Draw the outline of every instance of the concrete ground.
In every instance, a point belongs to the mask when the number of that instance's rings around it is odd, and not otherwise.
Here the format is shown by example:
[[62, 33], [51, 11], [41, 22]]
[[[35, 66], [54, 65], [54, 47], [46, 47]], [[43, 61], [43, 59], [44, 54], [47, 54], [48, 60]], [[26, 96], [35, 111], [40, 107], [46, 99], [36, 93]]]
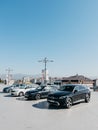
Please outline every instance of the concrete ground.
[[44, 99], [37, 101], [25, 101], [23, 97], [11, 97], [10, 94], [6, 94], [2, 93], [2, 89], [3, 87], [1, 85], [0, 90], [0, 130], [98, 130], [98, 92], [91, 92], [91, 101], [88, 103], [81, 103], [74, 105], [73, 105], [71, 109], [60, 108], [58, 109], [55, 107], [49, 108], [47, 101]]

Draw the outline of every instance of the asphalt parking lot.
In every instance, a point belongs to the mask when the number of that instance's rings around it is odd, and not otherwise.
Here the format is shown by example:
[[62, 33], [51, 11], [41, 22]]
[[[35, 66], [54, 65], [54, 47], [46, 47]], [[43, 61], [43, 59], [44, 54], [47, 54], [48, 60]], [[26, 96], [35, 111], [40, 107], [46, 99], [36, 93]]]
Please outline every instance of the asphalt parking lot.
[[98, 92], [91, 92], [91, 101], [88, 103], [84, 103], [84, 102], [77, 104], [74, 105], [69, 109], [53, 107], [49, 108], [48, 104], [45, 98], [37, 101], [31, 100], [32, 101], [27, 101], [22, 97], [13, 97], [9, 94], [2, 93], [2, 85], [0, 88], [0, 130], [98, 130]]

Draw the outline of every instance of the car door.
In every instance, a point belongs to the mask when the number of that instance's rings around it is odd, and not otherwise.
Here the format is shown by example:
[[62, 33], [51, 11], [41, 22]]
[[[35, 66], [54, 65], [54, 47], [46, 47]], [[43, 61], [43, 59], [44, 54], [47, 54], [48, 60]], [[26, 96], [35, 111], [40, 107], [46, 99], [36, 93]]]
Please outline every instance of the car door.
[[81, 85], [80, 87], [79, 85], [80, 96], [80, 100], [83, 99], [85, 99], [85, 87]]
[[41, 97], [45, 98], [46, 97], [47, 97], [50, 91], [49, 87], [47, 87], [43, 88], [43, 90], [41, 92]]
[[28, 91], [32, 90], [31, 89], [31, 86], [26, 86], [24, 89], [24, 94]]
[[73, 94], [72, 99], [73, 97], [73, 102], [78, 102], [80, 100], [80, 96], [81, 94], [79, 90], [79, 86], [76, 86], [73, 91]]

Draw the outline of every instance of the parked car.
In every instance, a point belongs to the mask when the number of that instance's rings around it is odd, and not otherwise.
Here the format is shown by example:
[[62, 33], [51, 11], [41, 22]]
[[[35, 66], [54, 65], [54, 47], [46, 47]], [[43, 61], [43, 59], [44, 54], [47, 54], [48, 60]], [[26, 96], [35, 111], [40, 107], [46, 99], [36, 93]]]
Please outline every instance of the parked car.
[[66, 108], [70, 108], [74, 103], [79, 102], [84, 100], [84, 101], [88, 103], [90, 101], [91, 93], [89, 88], [83, 85], [73, 84], [69, 84], [61, 86], [59, 90], [51, 94], [49, 94], [47, 100], [50, 106], [52, 103], [52, 105], [61, 106], [65, 106]]
[[40, 86], [36, 84], [34, 85], [35, 84], [30, 85], [32, 84], [29, 85], [23, 84], [17, 88], [13, 88], [11, 91], [11, 95], [18, 96], [24, 96], [27, 91], [36, 89], [36, 87]]
[[13, 85], [3, 88], [3, 92], [6, 93], [10, 93], [13, 88], [19, 88], [17, 87], [21, 86], [21, 84], [13, 84]]
[[41, 98], [47, 98], [49, 93], [51, 93], [51, 92], [56, 90], [53, 88], [54, 87], [44, 85], [42, 85], [38, 87], [34, 90], [27, 91], [25, 94], [25, 98], [28, 99], [36, 99], [37, 100]]
[[4, 94], [5, 93], [9, 93], [10, 91], [11, 86], [9, 86], [4, 88], [3, 89]]
[[98, 91], [98, 86], [94, 86], [93, 89], [93, 91]]
[[55, 90], [58, 90], [60, 87], [60, 85], [51, 84], [50, 86]]

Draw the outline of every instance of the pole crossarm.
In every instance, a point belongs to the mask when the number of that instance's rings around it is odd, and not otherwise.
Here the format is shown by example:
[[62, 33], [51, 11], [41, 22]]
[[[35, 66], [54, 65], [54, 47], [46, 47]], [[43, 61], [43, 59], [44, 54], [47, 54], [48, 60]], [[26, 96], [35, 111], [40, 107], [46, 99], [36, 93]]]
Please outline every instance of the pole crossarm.
[[53, 62], [53, 60], [48, 60], [46, 56], [43, 60], [39, 60], [38, 62], [42, 62], [45, 63], [49, 62]]

